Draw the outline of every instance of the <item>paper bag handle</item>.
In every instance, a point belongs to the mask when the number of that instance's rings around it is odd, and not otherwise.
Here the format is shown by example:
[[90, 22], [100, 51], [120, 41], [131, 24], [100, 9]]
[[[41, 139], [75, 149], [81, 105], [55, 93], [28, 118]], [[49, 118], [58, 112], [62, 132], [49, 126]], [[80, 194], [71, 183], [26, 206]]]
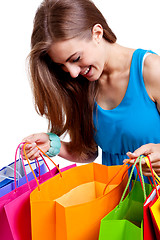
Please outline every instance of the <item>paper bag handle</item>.
[[[106, 189], [108, 186], [116, 177], [126, 166], [130, 161], [132, 159], [128, 159], [117, 172], [110, 180], [106, 185], [103, 191], [103, 196], [105, 193]], [[123, 175], [122, 177], [122, 179], [124, 175], [128, 170], [131, 166], [131, 165], [127, 168], [126, 169], [126, 170]]]
[[[14, 178], [15, 188], [15, 192], [17, 189], [16, 174], [16, 166], [17, 160], [16, 162], [17, 158], [17, 153], [19, 149], [20, 154], [21, 160], [25, 175], [27, 183], [29, 189], [31, 189], [30, 186], [28, 179], [28, 176], [27, 175], [25, 166], [23, 156], [23, 145], [26, 143], [24, 142], [23, 142], [19, 144], [16, 150], [15, 154], [15, 158], [14, 171]], [[39, 174], [38, 178], [40, 179], [40, 165], [38, 160], [36, 157], [36, 161], [38, 165], [39, 170]]]
[[[23, 147], [25, 143], [26, 142], [21, 142], [16, 149], [15, 156], [14, 172], [14, 178], [15, 188], [15, 192], [17, 189], [16, 174], [17, 170], [16, 169], [17, 157], [18, 149], [19, 151], [19, 160], [21, 157], [22, 167], [23, 165], [24, 172], [26, 179], [29, 190], [30, 188], [31, 190], [30, 185], [28, 179], [28, 178], [25, 167], [23, 156]], [[40, 181], [40, 175], [41, 177], [40, 170], [40, 165], [38, 160], [36, 157], [35, 162], [39, 165], [37, 166], [39, 170], [38, 169], [39, 174], [38, 178]], [[53, 176], [53, 175], [48, 165], [43, 157], [44, 156], [41, 156], [50, 173], [51, 173], [51, 176]]]
[[156, 190], [157, 197], [159, 197], [159, 194], [155, 179], [156, 176], [157, 179], [159, 183], [160, 181], [159, 180], [160, 178], [159, 177], [153, 169], [152, 166], [151, 161], [149, 156], [148, 155], [144, 157], [144, 159], [147, 165], [150, 169], [152, 176], [152, 177]]
[[[139, 160], [140, 166], [140, 179], [142, 180], [141, 183], [143, 187], [142, 187], [144, 195], [144, 199], [146, 199], [146, 194], [145, 185], [142, 172], [141, 159], [142, 161], [143, 156], [139, 156], [141, 157], [137, 157], [134, 162], [134, 164], [131, 171], [128, 182], [127, 183], [127, 184], [123, 193], [119, 204], [123, 201], [124, 198], [128, 188], [131, 181], [134, 169], [138, 162]], [[139, 170], [138, 171], [139, 173]], [[137, 180], [137, 177], [136, 178]], [[134, 188], [134, 185], [133, 186]]]
[[[30, 168], [37, 183], [38, 189], [40, 192], [40, 185], [35, 174], [31, 165], [28, 158], [25, 150], [25, 146], [30, 143], [25, 143], [23, 146], [23, 151], [26, 159]], [[46, 154], [37, 146], [36, 146], [39, 150], [44, 155], [53, 163], [59, 172], [61, 177], [62, 177], [62, 174], [59, 168], [50, 157]]]
[[[14, 178], [15, 188], [15, 192], [17, 190], [16, 175], [16, 167], [17, 157], [17, 153], [20, 147], [20, 146], [26, 144], [23, 142], [19, 144], [16, 150], [15, 154], [15, 158], [14, 171]], [[27, 182], [29, 188], [30, 190], [30, 187], [28, 179], [26, 172], [26, 171], [23, 160], [23, 154], [22, 156], [22, 163], [24, 170]]]

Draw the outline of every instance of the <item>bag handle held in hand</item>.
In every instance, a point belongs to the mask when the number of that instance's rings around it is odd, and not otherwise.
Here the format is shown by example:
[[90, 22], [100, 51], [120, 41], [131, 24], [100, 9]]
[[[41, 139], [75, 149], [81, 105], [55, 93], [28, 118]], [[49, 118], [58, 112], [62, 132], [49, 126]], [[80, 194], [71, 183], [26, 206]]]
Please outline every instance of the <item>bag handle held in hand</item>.
[[[143, 156], [141, 156], [137, 158], [136, 159], [132, 167], [128, 182], [127, 183], [126, 187], [123, 193], [119, 204], [123, 201], [124, 198], [130, 183], [132, 178], [133, 172], [135, 167], [139, 160], [140, 164], [140, 167], [141, 165], [141, 158], [142, 160]], [[140, 172], [143, 186], [144, 198], [145, 199], [146, 199], [145, 186], [142, 172], [142, 168], [141, 166], [140, 168]], [[133, 186], [134, 188], [134, 185]]]
[[[25, 143], [23, 146], [23, 150], [24, 154], [29, 166], [30, 166], [32, 172], [37, 183], [38, 189], [40, 192], [40, 185], [34, 172], [28, 158], [25, 150], [25, 146], [30, 143]], [[36, 146], [39, 150], [39, 151], [45, 155], [56, 167], [59, 172], [61, 177], [62, 177], [62, 174], [59, 168], [50, 157], [46, 154], [37, 146]]]
[[[25, 166], [23, 156], [23, 147], [25, 143], [26, 142], [23, 142], [19, 144], [16, 150], [15, 154], [15, 158], [14, 171], [14, 175], [15, 191], [17, 190], [16, 172], [18, 171], [16, 171], [17, 157], [18, 149], [19, 151], [19, 161], [21, 161], [24, 172], [26, 179], [29, 190], [30, 188], [31, 190], [30, 185], [28, 180], [28, 176], [27, 175]], [[39, 174], [38, 178], [40, 179], [40, 165], [38, 160], [36, 157], [35, 162], [36, 162], [38, 166], [37, 166], [39, 170], [38, 169]], [[51, 169], [50, 171], [49, 166], [48, 168], [51, 173]], [[48, 166], [47, 163], [45, 164]], [[51, 174], [52, 176], [52, 173]], [[18, 180], [19, 182], [19, 179]]]
[[[24, 145], [24, 142], [23, 142], [19, 144], [16, 150], [15, 154], [15, 158], [14, 171], [14, 177], [15, 189], [15, 193], [17, 190], [16, 175], [16, 169], [17, 155], [19, 149], [21, 145]], [[29, 183], [25, 168], [23, 160], [23, 154], [22, 156], [22, 162], [25, 174], [28, 186], [29, 189], [31, 189]]]
[[153, 170], [150, 158], [149, 156], [145, 156], [144, 159], [147, 165], [150, 169], [152, 176], [152, 177], [156, 190], [157, 197], [159, 197], [159, 194], [155, 179], [155, 176], [158, 180], [159, 183], [159, 179], [160, 179], [154, 170]]
[[[159, 184], [160, 182], [160, 178], [157, 174], [153, 169], [151, 163], [150, 157], [148, 155], [144, 157], [144, 159], [147, 165], [150, 169], [152, 174], [152, 178], [155, 179], [156, 177], [156, 180]], [[154, 178], [154, 176], [155, 176], [155, 177]]]

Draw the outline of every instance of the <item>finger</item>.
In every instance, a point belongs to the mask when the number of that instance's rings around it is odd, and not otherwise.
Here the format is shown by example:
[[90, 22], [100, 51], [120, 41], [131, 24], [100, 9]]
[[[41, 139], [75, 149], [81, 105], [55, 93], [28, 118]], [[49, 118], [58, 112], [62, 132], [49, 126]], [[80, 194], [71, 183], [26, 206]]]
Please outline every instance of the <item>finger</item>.
[[143, 175], [148, 177], [152, 177], [152, 176], [151, 172], [143, 172]]
[[127, 152], [126, 154], [130, 159], [135, 158], [136, 158], [136, 155], [135, 154], [131, 152]]
[[[129, 152], [127, 154], [130, 159], [131, 159], [130, 162], [131, 164], [135, 164], [134, 163], [137, 157], [136, 154]], [[142, 158], [141, 160], [141, 164], [145, 164], [145, 160]], [[138, 159], [137, 163], [138, 165], [139, 161]]]
[[[133, 165], [135, 162], [135, 160], [138, 158], [131, 158], [129, 163]], [[143, 165], [146, 164], [145, 159], [143, 157], [141, 160], [141, 164]], [[124, 159], [123, 162], [126, 163], [124, 162], [128, 161], [128, 159]], [[139, 160], [137, 160], [137, 164], [139, 164]]]
[[[147, 169], [143, 171], [143, 175], [148, 176], [152, 176], [152, 175], [151, 171], [148, 171]], [[159, 177], [160, 175], [160, 168], [158, 168], [154, 170]]]
[[[150, 159], [151, 163], [151, 165], [154, 171], [159, 173], [160, 165], [160, 163], [159, 154], [155, 153], [150, 153], [152, 154], [148, 155]], [[150, 169], [148, 165], [147, 164], [148, 168], [149, 169]]]
[[124, 159], [123, 162], [124, 163], [128, 161], [130, 159]]
[[139, 148], [134, 151], [134, 153], [137, 157], [141, 155], [150, 155], [148, 154], [152, 153], [152, 145], [154, 144], [147, 144], [143, 145]]
[[[150, 168], [145, 164], [146, 165], [142, 166], [142, 171], [145, 176], [147, 174], [148, 176], [148, 174], [151, 175], [152, 175]], [[159, 177], [160, 174], [160, 165], [155, 167], [152, 166], [153, 169]]]
[[154, 152], [148, 155], [151, 161], [151, 163], [153, 163], [160, 162], [160, 153], [158, 152]]
[[141, 155], [147, 155], [151, 153], [152, 151], [152, 145], [154, 144], [147, 144], [143, 145], [137, 149], [132, 153], [133, 152], [129, 152], [128, 151], [127, 156], [129, 156], [129, 158], [135, 158], [140, 156]]
[[[28, 159], [33, 160], [36, 158], [40, 157], [40, 151], [36, 148], [35, 148], [31, 149], [31, 150], [26, 152], [26, 154]], [[25, 158], [26, 158], [26, 157], [25, 156]]]
[[30, 150], [35, 148], [36, 147], [36, 143], [34, 142], [30, 144], [26, 144], [25, 146], [25, 150]]

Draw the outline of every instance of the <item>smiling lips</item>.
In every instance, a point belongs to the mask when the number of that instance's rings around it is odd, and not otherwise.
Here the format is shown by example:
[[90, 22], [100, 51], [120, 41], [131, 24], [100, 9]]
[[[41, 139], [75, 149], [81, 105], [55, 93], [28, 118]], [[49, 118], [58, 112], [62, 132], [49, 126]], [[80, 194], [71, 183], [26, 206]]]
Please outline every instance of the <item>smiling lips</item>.
[[82, 73], [80, 73], [84, 76], [85, 76], [90, 72], [91, 66], [89, 67]]

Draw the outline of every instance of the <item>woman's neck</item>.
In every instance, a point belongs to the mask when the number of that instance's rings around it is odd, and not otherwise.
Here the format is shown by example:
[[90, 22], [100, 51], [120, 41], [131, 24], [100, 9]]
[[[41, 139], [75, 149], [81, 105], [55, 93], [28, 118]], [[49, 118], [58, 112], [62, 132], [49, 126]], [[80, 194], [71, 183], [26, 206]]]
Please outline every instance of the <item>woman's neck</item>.
[[121, 46], [116, 43], [114, 44], [108, 44], [108, 46], [106, 46], [106, 61], [104, 66], [104, 70], [101, 76], [98, 81], [99, 83], [99, 89], [97, 97], [97, 102], [102, 108], [107, 109], [112, 109], [119, 105], [123, 98], [126, 92], [129, 80], [131, 62], [134, 49], [126, 48]]
[[130, 68], [132, 57], [134, 50], [134, 49], [124, 47], [116, 43], [109, 43], [104, 40], [104, 49], [105, 49], [104, 53], [106, 57], [105, 60], [104, 69], [101, 77], [105, 76], [106, 75], [107, 77], [111, 75], [119, 72], [120, 73], [127, 71]]

